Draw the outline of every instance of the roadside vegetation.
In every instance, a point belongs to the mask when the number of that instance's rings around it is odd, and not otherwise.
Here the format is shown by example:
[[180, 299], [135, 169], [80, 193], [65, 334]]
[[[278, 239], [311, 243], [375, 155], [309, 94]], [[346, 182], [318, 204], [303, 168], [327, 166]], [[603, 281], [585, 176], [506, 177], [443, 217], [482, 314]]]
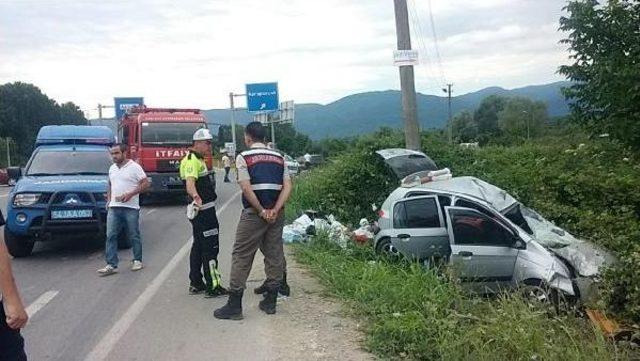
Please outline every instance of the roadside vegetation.
[[[412, 359], [627, 359], [626, 352], [605, 341], [586, 319], [573, 316], [549, 317], [546, 313], [533, 309], [517, 297], [507, 296], [490, 299], [464, 296], [456, 284], [416, 265], [392, 264], [378, 258], [371, 247], [361, 249], [354, 246], [345, 252], [321, 237], [297, 249], [298, 258], [310, 267], [334, 295], [346, 301], [354, 312], [366, 320], [367, 347], [378, 354], [387, 357], [408, 357]], [[575, 128], [570, 127], [527, 143], [508, 146], [491, 145], [477, 149], [465, 149], [449, 145], [443, 133], [425, 133], [422, 138], [424, 152], [433, 158], [440, 167], [449, 167], [455, 176], [473, 175], [505, 189], [522, 202], [577, 236], [593, 241], [614, 252], [620, 259], [620, 266], [607, 271], [603, 289], [605, 298], [599, 306], [627, 321], [640, 321], [640, 258], [640, 197], [635, 190], [640, 189], [640, 161], [636, 155], [620, 144], [607, 138], [592, 140]], [[289, 220], [310, 208], [326, 214], [334, 214], [339, 220], [354, 226], [360, 218], [377, 219], [371, 204], [379, 205], [398, 184], [376, 158], [374, 150], [402, 146], [403, 136], [399, 131], [384, 130], [355, 142], [351, 150], [330, 159], [328, 164], [298, 178], [288, 212]]]
[[465, 295], [458, 285], [432, 270], [426, 270], [417, 264], [391, 263], [376, 255], [372, 249], [351, 245], [345, 251], [333, 243], [325, 236], [316, 236], [309, 244], [296, 247], [296, 258], [308, 267], [327, 287], [329, 293], [345, 302], [353, 313], [362, 320], [366, 336], [365, 348], [385, 359], [465, 360], [599, 360], [632, 358], [629, 351], [610, 343], [586, 320], [570, 316], [550, 316], [546, 310], [527, 303], [515, 295], [504, 295], [489, 299]]

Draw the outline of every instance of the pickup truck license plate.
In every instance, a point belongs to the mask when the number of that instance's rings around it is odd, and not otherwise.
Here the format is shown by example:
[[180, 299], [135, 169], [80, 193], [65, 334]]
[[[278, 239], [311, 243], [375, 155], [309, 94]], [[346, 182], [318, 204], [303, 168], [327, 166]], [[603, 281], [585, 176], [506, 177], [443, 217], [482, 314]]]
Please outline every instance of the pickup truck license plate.
[[51, 219], [57, 220], [58, 219], [71, 219], [90, 218], [94, 215], [92, 210], [58, 210], [51, 212]]

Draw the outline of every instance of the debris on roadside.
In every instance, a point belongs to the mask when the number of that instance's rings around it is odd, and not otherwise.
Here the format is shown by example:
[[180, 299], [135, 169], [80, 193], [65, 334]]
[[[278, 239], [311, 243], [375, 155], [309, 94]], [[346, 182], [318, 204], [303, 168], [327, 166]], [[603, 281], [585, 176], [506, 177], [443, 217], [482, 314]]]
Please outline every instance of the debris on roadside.
[[352, 231], [336, 219], [334, 215], [329, 215], [325, 217], [317, 212], [312, 210], [307, 210], [304, 214], [299, 217], [290, 224], [284, 226], [283, 233], [283, 243], [303, 243], [308, 241], [310, 236], [316, 235], [320, 233], [326, 233], [331, 241], [345, 249], [349, 241], [353, 241], [357, 244], [362, 245], [370, 243], [374, 236], [377, 225], [376, 222], [371, 223], [365, 218], [360, 220], [358, 229]]
[[358, 244], [363, 245], [369, 243], [373, 239], [375, 231], [374, 228], [375, 225], [370, 223], [365, 217], [359, 221], [360, 228], [359, 228], [353, 232], [353, 240]]

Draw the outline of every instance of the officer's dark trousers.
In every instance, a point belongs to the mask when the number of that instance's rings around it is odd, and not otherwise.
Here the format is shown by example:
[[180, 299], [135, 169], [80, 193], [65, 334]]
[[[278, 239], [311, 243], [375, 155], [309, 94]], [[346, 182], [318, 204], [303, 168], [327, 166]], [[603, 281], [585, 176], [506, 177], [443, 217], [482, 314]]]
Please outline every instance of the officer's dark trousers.
[[6, 317], [2, 303], [0, 301], [0, 361], [26, 361], [27, 359], [24, 349], [24, 341], [19, 331], [10, 329], [6, 322]]
[[[202, 289], [206, 285], [206, 289], [213, 290], [217, 285], [211, 275], [217, 273], [217, 258], [219, 251], [219, 225], [216, 213], [215, 207], [199, 212], [197, 216], [191, 221], [193, 230], [193, 242], [190, 254], [190, 271], [189, 276], [191, 285]], [[203, 281], [203, 272], [204, 274], [204, 284]]]

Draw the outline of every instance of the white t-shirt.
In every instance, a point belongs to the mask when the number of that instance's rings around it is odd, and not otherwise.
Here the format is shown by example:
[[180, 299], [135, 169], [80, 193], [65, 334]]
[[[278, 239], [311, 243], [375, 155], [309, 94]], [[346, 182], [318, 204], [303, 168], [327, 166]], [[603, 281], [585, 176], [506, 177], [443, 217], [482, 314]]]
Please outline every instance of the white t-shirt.
[[225, 154], [222, 158], [222, 161], [225, 168], [231, 166], [231, 162], [230, 158], [226, 155]]
[[140, 181], [147, 178], [146, 174], [140, 165], [132, 160], [128, 160], [126, 164], [120, 168], [115, 164], [112, 165], [109, 170], [109, 178], [111, 186], [111, 198], [109, 207], [124, 207], [136, 209], [140, 209], [139, 202], [139, 195], [136, 195], [127, 202], [120, 202], [116, 201], [116, 197], [124, 195], [126, 193], [133, 191], [138, 185]]

